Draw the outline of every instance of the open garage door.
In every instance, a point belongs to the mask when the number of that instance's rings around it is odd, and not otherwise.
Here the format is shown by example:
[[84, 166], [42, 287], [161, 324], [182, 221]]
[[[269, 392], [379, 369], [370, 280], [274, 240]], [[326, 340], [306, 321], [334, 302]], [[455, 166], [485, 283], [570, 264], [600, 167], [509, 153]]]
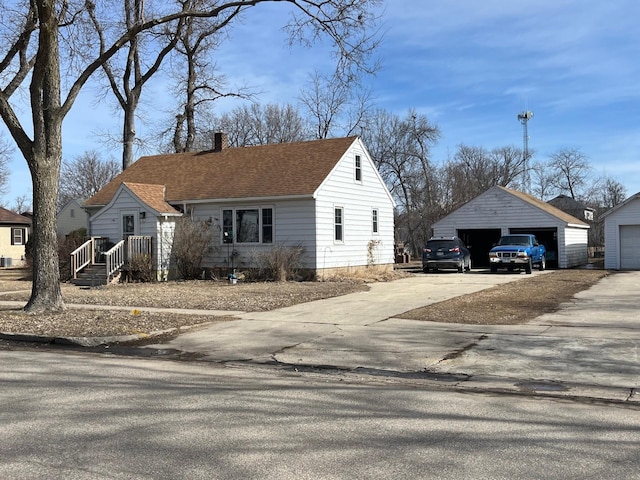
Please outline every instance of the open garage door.
[[510, 229], [510, 233], [517, 234], [531, 234], [535, 235], [539, 243], [545, 246], [547, 252], [546, 261], [547, 268], [558, 268], [558, 254], [557, 229], [558, 228], [553, 227], [549, 228], [514, 228]]
[[640, 225], [621, 225], [619, 230], [620, 242], [620, 268], [626, 270], [636, 270], [640, 269]]
[[501, 229], [458, 229], [458, 236], [468, 247], [471, 253], [472, 268], [484, 268], [489, 267], [489, 251], [495, 243], [497, 243], [501, 235]]

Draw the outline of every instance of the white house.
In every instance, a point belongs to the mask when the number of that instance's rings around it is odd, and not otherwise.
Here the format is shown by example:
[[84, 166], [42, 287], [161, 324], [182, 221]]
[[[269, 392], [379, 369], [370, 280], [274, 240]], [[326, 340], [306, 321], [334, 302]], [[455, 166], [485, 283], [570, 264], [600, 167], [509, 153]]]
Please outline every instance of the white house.
[[640, 191], [614, 207], [603, 214], [604, 220], [605, 268], [619, 270], [640, 270]]
[[58, 237], [63, 237], [73, 231], [83, 228], [87, 229], [89, 216], [82, 206], [83, 201], [75, 200], [69, 200], [58, 213], [56, 218], [57, 226], [57, 233]]
[[501, 236], [511, 233], [528, 233], [535, 234], [539, 242], [545, 245], [547, 252], [547, 263], [548, 267], [568, 268], [588, 263], [588, 224], [545, 202], [525, 193], [499, 186], [494, 186], [432, 225], [434, 236], [458, 236], [468, 245], [472, 255], [472, 266], [477, 267], [488, 266], [488, 252]]
[[23, 266], [25, 259], [25, 245], [29, 238], [31, 227], [31, 220], [24, 215], [20, 215], [0, 207], [0, 267], [12, 267]]
[[114, 179], [83, 205], [89, 214], [89, 235], [107, 237], [113, 244], [131, 235], [148, 235], [152, 237], [156, 262], [160, 269], [171, 271], [171, 246], [176, 218], [185, 215], [209, 223], [216, 248], [205, 266], [218, 267], [251, 267], [256, 252], [269, 250], [275, 246], [300, 246], [304, 248], [303, 267], [315, 273], [355, 269], [374, 265], [392, 268], [394, 261], [394, 202], [360, 137], [353, 137], [236, 148], [227, 148], [225, 135], [216, 133], [216, 148], [211, 151], [148, 156], [140, 159]]

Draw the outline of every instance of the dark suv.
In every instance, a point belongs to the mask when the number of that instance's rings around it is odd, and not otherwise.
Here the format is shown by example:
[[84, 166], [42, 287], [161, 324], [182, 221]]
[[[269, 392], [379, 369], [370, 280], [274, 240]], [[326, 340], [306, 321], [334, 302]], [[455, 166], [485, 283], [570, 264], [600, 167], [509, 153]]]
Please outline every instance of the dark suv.
[[439, 269], [457, 269], [458, 272], [462, 273], [471, 269], [471, 259], [469, 251], [460, 238], [456, 237], [442, 237], [438, 238], [431, 238], [423, 249], [422, 258], [423, 273], [427, 273], [431, 270], [436, 271]]

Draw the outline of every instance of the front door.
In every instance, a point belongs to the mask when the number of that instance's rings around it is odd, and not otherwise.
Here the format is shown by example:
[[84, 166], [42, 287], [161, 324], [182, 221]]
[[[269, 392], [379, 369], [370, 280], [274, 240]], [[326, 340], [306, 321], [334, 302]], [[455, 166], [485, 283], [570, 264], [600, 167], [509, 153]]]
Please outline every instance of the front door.
[[126, 239], [130, 236], [137, 234], [137, 225], [136, 212], [122, 212], [122, 239]]

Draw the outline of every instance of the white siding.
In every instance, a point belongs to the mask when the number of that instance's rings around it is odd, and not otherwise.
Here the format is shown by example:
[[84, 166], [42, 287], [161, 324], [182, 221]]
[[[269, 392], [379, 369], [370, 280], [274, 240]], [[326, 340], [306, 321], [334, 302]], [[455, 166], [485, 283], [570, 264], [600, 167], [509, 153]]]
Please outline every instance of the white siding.
[[434, 236], [455, 236], [458, 229], [501, 229], [502, 234], [508, 234], [510, 228], [521, 228], [560, 227], [565, 224], [555, 217], [524, 201], [517, 197], [499, 189], [490, 189], [461, 207], [433, 225]]
[[[256, 259], [256, 254], [272, 249], [274, 245], [283, 246], [300, 246], [304, 247], [303, 268], [315, 268], [315, 255], [314, 216], [313, 199], [307, 199], [272, 201], [266, 199], [262, 202], [214, 204], [198, 204], [194, 211], [194, 218], [201, 219], [211, 219], [214, 251], [206, 260], [206, 266], [231, 266], [230, 257], [235, 250], [232, 263], [234, 268], [248, 268], [257, 266]], [[254, 208], [273, 208], [273, 243], [243, 243], [224, 244], [222, 236], [222, 211], [226, 209], [251, 209]]]
[[[394, 264], [394, 228], [393, 203], [373, 163], [360, 142], [356, 142], [352, 148], [345, 155], [317, 192], [316, 213], [317, 223], [317, 248], [316, 255], [317, 269], [327, 268], [363, 266], [371, 264]], [[334, 211], [336, 207], [343, 207], [343, 242], [334, 242]], [[361, 155], [362, 182], [355, 181], [355, 155]], [[372, 233], [372, 209], [378, 210], [378, 233]]]
[[558, 237], [559, 259], [558, 268], [568, 268], [588, 264], [588, 230], [584, 229], [572, 228], [568, 227], [564, 229], [559, 229]]
[[[640, 198], [634, 198], [605, 217], [605, 269], [621, 269], [620, 237], [620, 227], [627, 225], [640, 225]], [[635, 254], [640, 256], [640, 253]]]
[[[119, 193], [108, 206], [102, 209], [90, 219], [90, 236], [96, 236], [107, 237], [111, 242], [116, 243], [122, 240], [122, 215], [126, 213], [130, 213], [134, 214], [135, 222], [135, 235], [155, 235], [156, 229], [156, 221], [155, 217], [150, 217], [148, 212], [145, 211], [144, 206], [140, 201], [126, 190], [119, 190]], [[144, 211], [147, 216], [144, 220], [140, 219], [140, 213]]]
[[56, 219], [57, 223], [57, 236], [64, 236], [73, 231], [83, 228], [88, 228], [88, 215], [86, 212], [77, 201], [69, 201], [58, 214]]

